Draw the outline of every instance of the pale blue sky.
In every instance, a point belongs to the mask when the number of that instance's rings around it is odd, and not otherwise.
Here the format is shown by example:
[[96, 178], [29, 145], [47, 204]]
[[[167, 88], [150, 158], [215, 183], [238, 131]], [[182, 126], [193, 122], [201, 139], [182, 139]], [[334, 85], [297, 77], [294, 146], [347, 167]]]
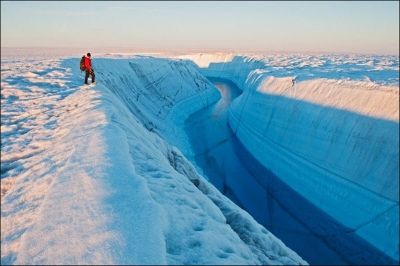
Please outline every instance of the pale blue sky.
[[304, 2], [236, 1], [163, 2], [107, 1], [69, 2], [57, 1], [19, 2], [1, 1], [1, 46], [23, 47], [34, 46], [59, 47], [84, 47], [88, 49], [95, 47], [135, 47], [153, 49], [205, 49], [243, 51], [265, 51], [352, 52], [363, 53], [399, 54], [399, 1], [380, 2], [360, 1], [349, 2], [339, 1]]

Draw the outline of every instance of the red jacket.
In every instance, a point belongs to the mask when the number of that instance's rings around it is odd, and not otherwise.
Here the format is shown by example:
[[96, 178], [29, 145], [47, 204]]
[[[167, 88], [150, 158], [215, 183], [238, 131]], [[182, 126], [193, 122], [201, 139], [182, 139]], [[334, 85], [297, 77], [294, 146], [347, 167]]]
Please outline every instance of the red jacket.
[[91, 59], [89, 57], [85, 56], [84, 63], [85, 66], [87, 70], [91, 71], [92, 70], [91, 63]]

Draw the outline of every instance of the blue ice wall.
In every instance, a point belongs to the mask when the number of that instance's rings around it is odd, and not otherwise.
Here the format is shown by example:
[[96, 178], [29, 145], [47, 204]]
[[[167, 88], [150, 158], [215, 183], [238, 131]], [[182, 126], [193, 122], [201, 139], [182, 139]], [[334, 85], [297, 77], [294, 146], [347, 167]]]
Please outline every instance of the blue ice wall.
[[[258, 161], [301, 195], [348, 228], [397, 261], [399, 252], [399, 190], [399, 149], [398, 92], [390, 86], [385, 86], [385, 77], [374, 74], [377, 82], [365, 81], [356, 78], [353, 80], [335, 73], [309, 77], [295, 74], [293, 69], [271, 68], [266, 61], [242, 56], [221, 55], [217, 60], [211, 56], [207, 58], [199, 56], [192, 58], [200, 67], [202, 73], [207, 76], [224, 78], [233, 81], [243, 90], [243, 94], [233, 103], [228, 114], [229, 124], [240, 141]], [[363, 70], [358, 73], [359, 77], [369, 71]], [[209, 64], [203, 64], [209, 59]]]

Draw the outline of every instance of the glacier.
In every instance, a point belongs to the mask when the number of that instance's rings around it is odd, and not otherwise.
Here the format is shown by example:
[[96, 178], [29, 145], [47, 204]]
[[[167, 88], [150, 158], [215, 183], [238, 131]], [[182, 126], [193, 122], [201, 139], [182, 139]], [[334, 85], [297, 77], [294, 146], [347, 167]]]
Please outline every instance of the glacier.
[[[294, 57], [286, 55], [263, 56], [226, 54], [133, 54], [92, 53], [98, 84], [88, 88], [82, 86], [82, 75], [77, 68], [80, 55], [36, 55], [31, 53], [22, 60], [20, 51], [2, 58], [2, 160], [2, 207], [1, 214], [2, 264], [66, 264], [283, 264], [307, 264], [304, 260], [213, 186], [193, 159], [195, 155], [184, 123], [191, 115], [219, 101], [222, 95], [211, 82], [212, 78], [223, 78], [235, 83], [243, 92], [233, 101], [226, 114], [229, 127], [221, 129], [236, 137], [240, 152], [254, 158], [254, 169], [266, 169], [305, 200], [369, 243], [388, 257], [381, 260], [386, 263], [398, 263], [398, 79], [385, 79], [375, 73], [365, 77], [367, 70], [398, 72], [398, 59], [384, 57], [380, 60], [367, 57], [328, 56], [332, 68], [325, 69], [321, 56]], [[231, 184], [232, 193], [240, 202], [249, 202], [246, 195], [239, 195]], [[342, 77], [350, 74], [354, 80], [355, 67], [361, 69], [355, 81]], [[331, 71], [339, 66], [348, 66], [351, 71]], [[241, 179], [239, 186], [256, 187]], [[252, 195], [257, 199], [264, 192], [261, 188]], [[202, 148], [215, 146], [212, 140]], [[261, 174], [259, 183], [266, 183]], [[303, 244], [300, 236], [296, 241]]]
[[2, 51], [1, 118], [2, 143], [1, 152], [1, 264], [8, 264], [179, 264], [183, 265], [194, 264], [308, 264], [303, 259], [231, 201], [199, 174], [178, 148], [169, 144], [162, 136], [169, 136], [171, 143], [178, 140], [184, 134], [180, 127], [181, 120], [193, 111], [204, 107], [221, 97], [215, 87], [192, 66], [178, 60], [161, 59], [150, 56], [134, 56], [130, 59], [109, 59], [107, 54], [93, 62], [99, 84], [89, 87], [82, 86], [82, 74], [77, 68], [74, 52], [64, 51], [49, 52], [16, 49]]

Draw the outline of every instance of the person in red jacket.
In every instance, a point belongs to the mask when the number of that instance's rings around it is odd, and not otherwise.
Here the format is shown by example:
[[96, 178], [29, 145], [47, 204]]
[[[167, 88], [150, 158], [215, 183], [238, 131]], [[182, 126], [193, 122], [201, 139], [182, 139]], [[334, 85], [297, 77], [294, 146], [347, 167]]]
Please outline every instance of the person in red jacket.
[[95, 84], [95, 76], [94, 72], [92, 68], [91, 59], [91, 54], [89, 53], [88, 52], [85, 58], [84, 62], [86, 69], [85, 81], [85, 85], [89, 85], [88, 82], [89, 75], [91, 75], [92, 79], [92, 84]]

